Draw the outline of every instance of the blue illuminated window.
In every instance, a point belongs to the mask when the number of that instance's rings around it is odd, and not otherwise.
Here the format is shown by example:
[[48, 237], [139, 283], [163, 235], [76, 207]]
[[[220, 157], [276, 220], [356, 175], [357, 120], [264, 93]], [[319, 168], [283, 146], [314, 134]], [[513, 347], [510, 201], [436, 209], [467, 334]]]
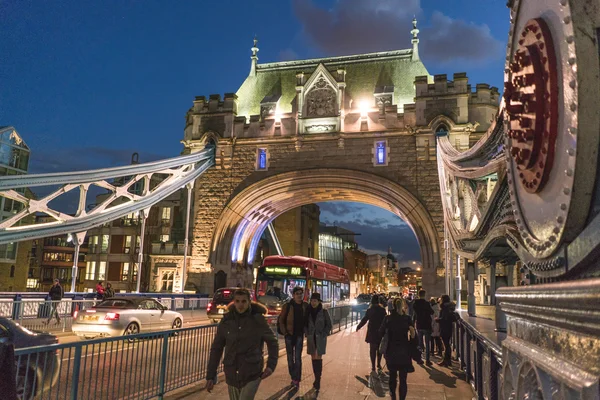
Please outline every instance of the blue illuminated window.
[[386, 163], [386, 142], [382, 141], [376, 143], [376, 164], [379, 165], [385, 165]]
[[259, 147], [258, 152], [258, 156], [257, 169], [262, 170], [266, 170], [267, 168], [267, 150]]

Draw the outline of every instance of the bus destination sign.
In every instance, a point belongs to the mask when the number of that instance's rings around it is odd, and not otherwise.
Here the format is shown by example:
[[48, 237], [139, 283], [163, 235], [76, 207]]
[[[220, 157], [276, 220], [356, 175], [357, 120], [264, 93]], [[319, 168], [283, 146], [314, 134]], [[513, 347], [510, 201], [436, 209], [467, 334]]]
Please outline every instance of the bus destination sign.
[[302, 268], [300, 267], [265, 267], [264, 272], [268, 274], [287, 275], [292, 275], [297, 276], [302, 275]]

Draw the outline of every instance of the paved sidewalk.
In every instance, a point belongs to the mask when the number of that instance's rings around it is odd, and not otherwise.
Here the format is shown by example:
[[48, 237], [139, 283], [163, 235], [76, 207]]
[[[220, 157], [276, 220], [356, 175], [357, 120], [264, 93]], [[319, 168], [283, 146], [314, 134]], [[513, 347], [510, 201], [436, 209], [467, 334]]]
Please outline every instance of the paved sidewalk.
[[[370, 364], [368, 350], [368, 344], [364, 342], [366, 327], [357, 332], [354, 326], [329, 337], [327, 352], [324, 359], [322, 386], [318, 399], [368, 400], [389, 398], [387, 374], [380, 378], [370, 379]], [[428, 367], [420, 366], [415, 363], [415, 372], [408, 375], [408, 399], [455, 400], [471, 400], [474, 396], [471, 386], [464, 381], [464, 373], [455, 368]], [[300, 400], [316, 398], [312, 388], [313, 376], [310, 356], [305, 354], [303, 358], [303, 378], [299, 391], [292, 391], [289, 385], [290, 379], [287, 369], [287, 360], [285, 356], [279, 358], [279, 363], [273, 375], [261, 383], [256, 400]], [[166, 396], [170, 399], [184, 400], [213, 399], [228, 399], [227, 386], [224, 382], [224, 377], [220, 376], [219, 382], [211, 394], [203, 390], [204, 382], [183, 392]], [[433, 358], [434, 362], [440, 360]]]

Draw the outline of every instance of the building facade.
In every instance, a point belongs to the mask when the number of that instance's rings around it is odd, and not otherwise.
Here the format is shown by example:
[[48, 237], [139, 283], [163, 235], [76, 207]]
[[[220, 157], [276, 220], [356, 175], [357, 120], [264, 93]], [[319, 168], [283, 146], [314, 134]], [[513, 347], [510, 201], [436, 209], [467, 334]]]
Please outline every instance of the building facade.
[[[18, 243], [12, 243], [0, 244], [0, 291], [25, 291], [27, 287], [27, 280], [29, 276], [29, 266], [31, 257], [32, 241], [23, 241]], [[30, 154], [30, 149], [13, 126], [0, 127], [0, 180], [3, 176], [22, 175], [28, 173]], [[15, 200], [0, 196], [0, 221], [8, 219], [22, 210], [23, 204]], [[28, 198], [33, 198], [33, 193], [27, 189], [16, 189], [17, 193]], [[29, 217], [23, 223], [34, 223], [34, 217]]]
[[320, 253], [319, 260], [339, 267], [346, 268], [345, 263], [344, 251], [347, 249], [352, 249], [356, 247], [356, 244], [354, 239], [355, 233], [347, 229], [337, 226], [328, 226], [322, 223], [319, 227], [319, 245]]
[[313, 258], [319, 258], [319, 228], [320, 208], [315, 204], [308, 204], [288, 211], [277, 217], [272, 223], [284, 255], [291, 256], [298, 255]]
[[343, 252], [344, 260], [344, 266], [348, 271], [350, 282], [350, 292], [351, 298], [354, 298], [360, 294], [368, 293], [367, 285], [369, 281], [370, 275], [367, 260], [367, 254], [360, 250], [356, 244], [353, 247], [345, 248]]

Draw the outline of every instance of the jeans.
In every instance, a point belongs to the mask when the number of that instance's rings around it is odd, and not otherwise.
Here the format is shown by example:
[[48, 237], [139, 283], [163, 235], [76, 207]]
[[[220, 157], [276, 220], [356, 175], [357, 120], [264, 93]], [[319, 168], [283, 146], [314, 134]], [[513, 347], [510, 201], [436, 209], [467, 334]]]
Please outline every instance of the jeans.
[[56, 317], [57, 322], [60, 322], [60, 318], [58, 310], [58, 307], [60, 303], [60, 301], [52, 301], [51, 306], [51, 310], [50, 315], [48, 319], [48, 323], [49, 322], [51, 321], [53, 317]]
[[[430, 352], [431, 330], [417, 329], [419, 345], [422, 349], [424, 346], [425, 350], [425, 357], [426, 361], [430, 361]], [[423, 343], [423, 339], [425, 339], [425, 343]]]
[[261, 379], [260, 378], [253, 381], [249, 382], [244, 386], [241, 389], [234, 386], [228, 386], [229, 396], [230, 400], [252, 400], [254, 399], [260, 383]]
[[303, 340], [303, 336], [295, 336], [289, 335], [285, 337], [285, 341], [288, 364], [288, 368], [291, 379], [298, 382], [301, 380], [302, 368], [302, 358]]
[[397, 376], [399, 376], [400, 384], [399, 392], [400, 396], [400, 400], [404, 400], [406, 399], [408, 387], [407, 386], [407, 371], [403, 369], [399, 370], [392, 365], [388, 366], [390, 374], [389, 375], [389, 386], [391, 398], [392, 400], [396, 400], [396, 382]]

